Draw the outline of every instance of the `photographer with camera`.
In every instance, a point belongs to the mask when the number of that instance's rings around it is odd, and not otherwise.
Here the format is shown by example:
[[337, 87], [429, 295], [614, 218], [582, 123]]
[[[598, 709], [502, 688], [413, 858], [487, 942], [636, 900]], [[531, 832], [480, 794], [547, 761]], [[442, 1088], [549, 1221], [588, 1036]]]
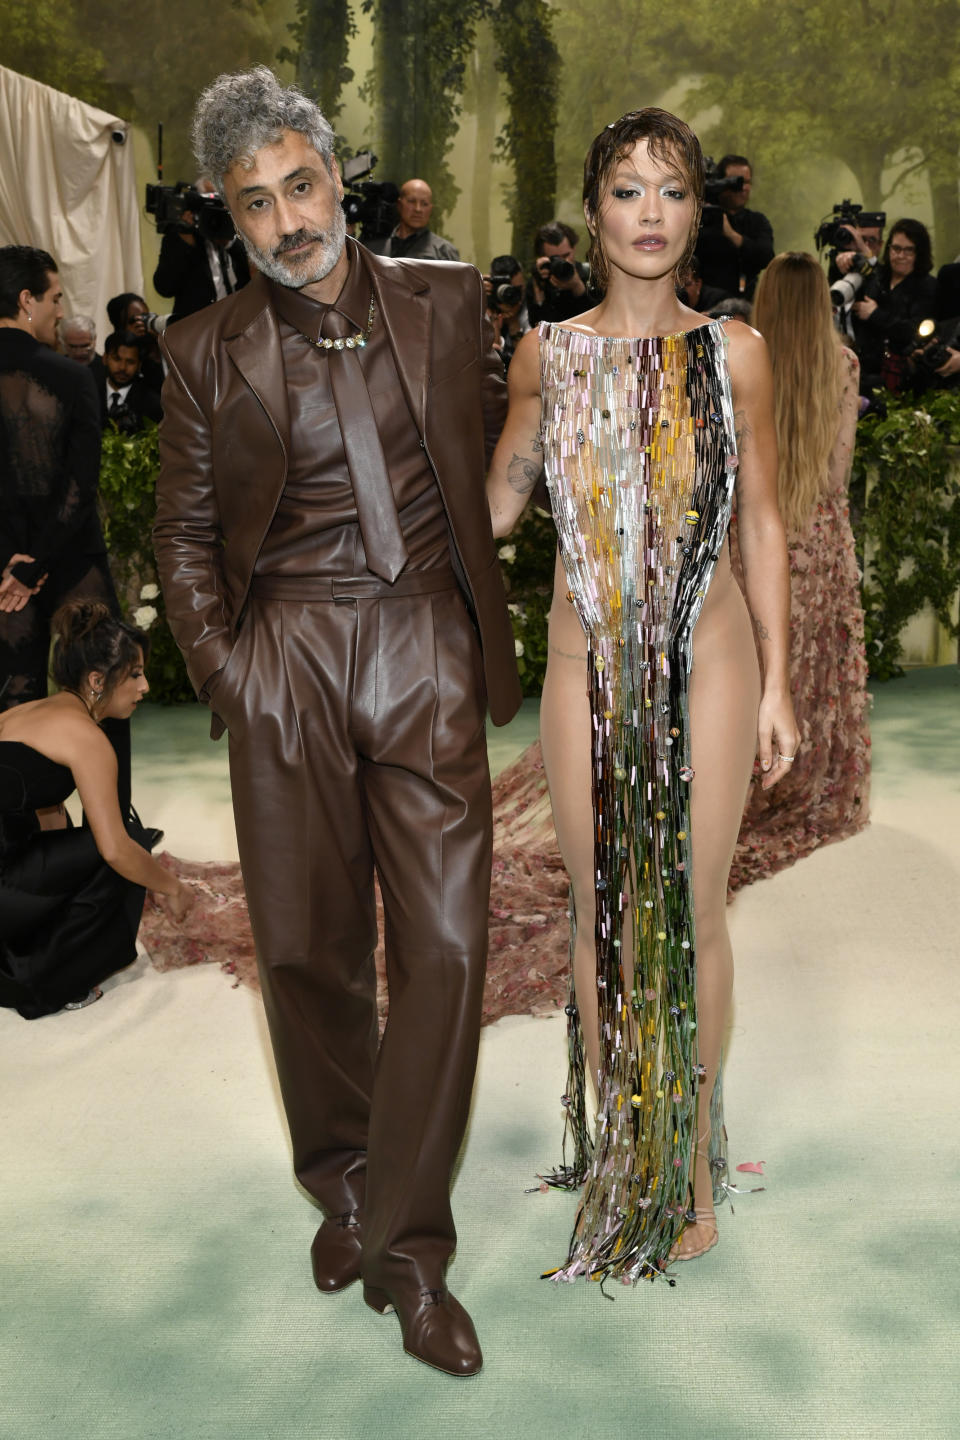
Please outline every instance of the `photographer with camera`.
[[918, 324], [935, 313], [937, 284], [931, 273], [933, 266], [929, 232], [921, 222], [909, 217], [894, 222], [877, 271], [875, 291], [854, 300], [852, 308], [854, 333], [861, 362], [861, 393], [869, 397], [875, 389], [885, 388], [895, 393], [913, 383], [912, 358], [919, 346]]
[[748, 208], [752, 185], [752, 166], [744, 155], [726, 154], [708, 174], [705, 189], [705, 200], [696, 253], [704, 285], [719, 289], [724, 296], [740, 296], [748, 300], [752, 299], [759, 274], [772, 260], [774, 253], [773, 230], [766, 215]]
[[527, 287], [526, 306], [531, 327], [543, 321], [553, 323], [566, 321], [590, 309], [596, 302], [596, 297], [589, 288], [590, 272], [587, 265], [574, 259], [579, 236], [572, 227], [556, 219], [540, 227], [534, 237], [535, 263], [533, 273]]
[[853, 306], [856, 301], [866, 298], [876, 299], [879, 293], [879, 260], [886, 217], [885, 212], [864, 212], [862, 206], [845, 199], [833, 206], [832, 214], [823, 220], [813, 236], [819, 253], [827, 247], [828, 267], [827, 276], [836, 325], [839, 331], [856, 347]]
[[884, 212], [862, 213], [858, 207], [854, 207], [857, 211], [856, 222], [849, 221], [839, 226], [835, 251], [831, 258], [827, 278], [831, 285], [840, 277], [848, 275], [855, 266], [864, 262], [878, 264], [883, 242]]
[[912, 388], [919, 392], [929, 389], [960, 389], [960, 263], [949, 263], [941, 267], [937, 277], [934, 313], [917, 326], [918, 347], [910, 354], [910, 368]]
[[[163, 363], [159, 348], [158, 337], [165, 325], [167, 317], [159, 317], [150, 311], [144, 298], [133, 292], [125, 292], [108, 300], [106, 308], [112, 331], [133, 334], [140, 356], [139, 377], [159, 395], [162, 388], [164, 377]], [[99, 385], [107, 379], [103, 361], [99, 360], [95, 364], [95, 376]]]
[[162, 236], [160, 256], [152, 281], [157, 293], [174, 301], [170, 324], [198, 311], [247, 285], [250, 275], [246, 252], [222, 200], [213, 191], [212, 182], [201, 176], [192, 189], [181, 184], [175, 187], [148, 186], [146, 210], [154, 215]]
[[499, 349], [505, 372], [508, 368], [518, 341], [531, 327], [525, 299], [525, 283], [522, 268], [518, 260], [510, 255], [500, 255], [491, 260], [490, 273], [483, 276], [487, 313], [494, 330], [496, 344]]

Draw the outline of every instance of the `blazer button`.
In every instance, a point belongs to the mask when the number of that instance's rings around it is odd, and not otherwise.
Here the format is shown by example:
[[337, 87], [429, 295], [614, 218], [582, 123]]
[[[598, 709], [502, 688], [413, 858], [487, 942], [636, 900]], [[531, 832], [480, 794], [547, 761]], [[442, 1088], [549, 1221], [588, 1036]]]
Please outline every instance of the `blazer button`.
[[425, 442], [422, 438], [419, 443], [420, 443], [420, 448], [425, 449]]

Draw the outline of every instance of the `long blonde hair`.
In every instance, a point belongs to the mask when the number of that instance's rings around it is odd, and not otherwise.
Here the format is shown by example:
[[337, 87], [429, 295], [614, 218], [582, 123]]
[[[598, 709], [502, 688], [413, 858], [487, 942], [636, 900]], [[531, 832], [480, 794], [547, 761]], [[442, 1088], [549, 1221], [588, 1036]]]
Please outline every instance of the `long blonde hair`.
[[785, 252], [776, 256], [761, 277], [756, 291], [753, 322], [767, 342], [772, 360], [775, 394], [775, 419], [779, 453], [779, 506], [787, 530], [802, 531], [818, 498], [826, 491], [829, 458], [838, 432], [842, 358], [839, 337], [834, 327], [827, 279], [817, 260], [807, 252]]

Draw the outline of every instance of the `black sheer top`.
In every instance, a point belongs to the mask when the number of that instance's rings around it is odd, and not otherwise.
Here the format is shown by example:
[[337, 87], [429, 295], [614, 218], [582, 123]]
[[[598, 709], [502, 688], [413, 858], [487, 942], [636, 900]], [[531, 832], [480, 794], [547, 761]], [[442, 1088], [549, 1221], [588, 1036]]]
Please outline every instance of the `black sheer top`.
[[0, 570], [16, 552], [34, 556], [35, 564], [20, 562], [12, 570], [16, 578], [30, 587], [67, 553], [100, 554], [105, 549], [96, 506], [100, 459], [100, 415], [96, 387], [88, 368], [57, 353], [17, 328], [0, 326]]

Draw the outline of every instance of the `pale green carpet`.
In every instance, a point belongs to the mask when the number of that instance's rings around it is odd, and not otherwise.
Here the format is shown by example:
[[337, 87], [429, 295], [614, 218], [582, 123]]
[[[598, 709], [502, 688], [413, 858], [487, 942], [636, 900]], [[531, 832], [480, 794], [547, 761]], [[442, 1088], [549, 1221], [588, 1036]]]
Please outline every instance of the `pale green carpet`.
[[[730, 912], [739, 974], [726, 1089], [733, 1161], [765, 1160], [768, 1188], [722, 1216], [721, 1246], [678, 1273], [678, 1286], [614, 1287], [615, 1304], [587, 1284], [557, 1288], [536, 1277], [563, 1256], [573, 1201], [562, 1194], [524, 1194], [535, 1170], [557, 1161], [564, 1070], [562, 1020], [508, 1020], [484, 1032], [475, 1109], [454, 1197], [462, 1239], [450, 1282], [475, 1316], [487, 1356], [483, 1375], [462, 1383], [429, 1371], [402, 1354], [396, 1321], [368, 1312], [357, 1289], [327, 1300], [312, 1289], [307, 1253], [317, 1217], [292, 1183], [260, 1002], [209, 966], [160, 976], [143, 962], [114, 981], [100, 1005], [31, 1024], [0, 1011], [0, 1438], [10, 1440], [410, 1440], [433, 1436], [568, 1440], [807, 1437], [811, 1440], [932, 1440], [959, 1435], [960, 1266], [956, 1236], [960, 827], [960, 684], [952, 666], [876, 688], [874, 826], [744, 893]], [[148, 823], [166, 825], [169, 848], [192, 855], [230, 855], [223, 749], [204, 743], [201, 714], [151, 711], [136, 720], [137, 801]], [[535, 734], [535, 713], [527, 709], [518, 741]]]

